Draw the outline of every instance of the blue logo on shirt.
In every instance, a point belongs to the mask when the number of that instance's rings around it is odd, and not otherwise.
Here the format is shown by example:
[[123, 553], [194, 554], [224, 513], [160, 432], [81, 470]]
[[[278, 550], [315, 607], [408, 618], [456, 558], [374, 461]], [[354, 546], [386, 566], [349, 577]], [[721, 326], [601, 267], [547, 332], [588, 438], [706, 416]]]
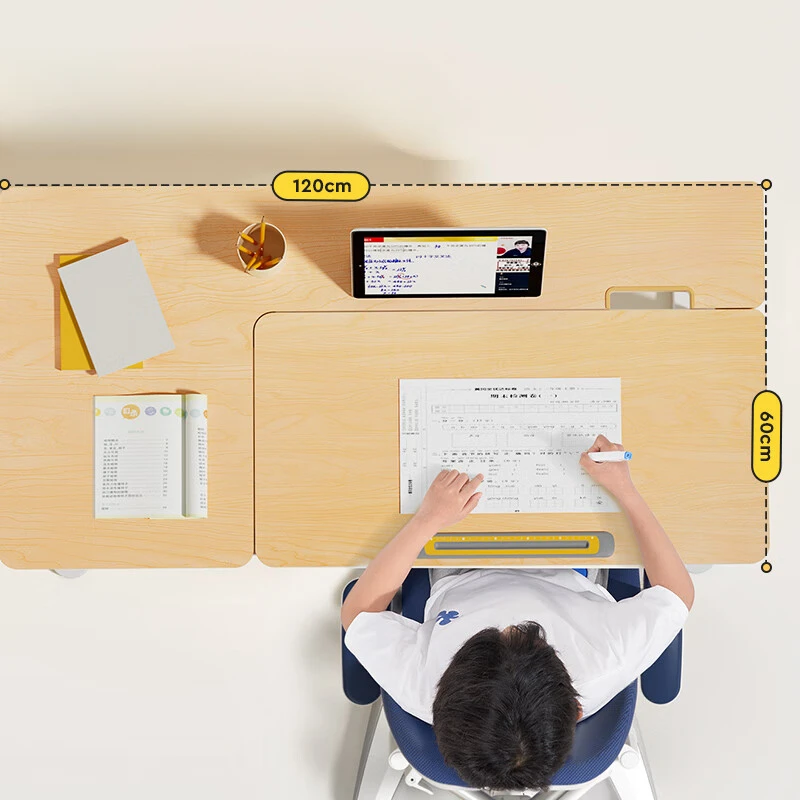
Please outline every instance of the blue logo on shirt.
[[441, 611], [437, 616], [438, 624], [443, 626], [448, 624], [455, 619], [459, 617], [459, 611]]

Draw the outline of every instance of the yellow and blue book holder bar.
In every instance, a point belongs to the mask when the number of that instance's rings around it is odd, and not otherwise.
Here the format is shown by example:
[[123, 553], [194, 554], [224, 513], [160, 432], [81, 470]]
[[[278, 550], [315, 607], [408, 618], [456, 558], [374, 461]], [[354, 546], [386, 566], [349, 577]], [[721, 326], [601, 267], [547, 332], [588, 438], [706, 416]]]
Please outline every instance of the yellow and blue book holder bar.
[[419, 559], [435, 559], [487, 557], [496, 558], [511, 557], [515, 558], [526, 557], [607, 557], [614, 553], [614, 537], [607, 531], [589, 532], [566, 532], [561, 534], [483, 533], [437, 534], [425, 546], [420, 554]]

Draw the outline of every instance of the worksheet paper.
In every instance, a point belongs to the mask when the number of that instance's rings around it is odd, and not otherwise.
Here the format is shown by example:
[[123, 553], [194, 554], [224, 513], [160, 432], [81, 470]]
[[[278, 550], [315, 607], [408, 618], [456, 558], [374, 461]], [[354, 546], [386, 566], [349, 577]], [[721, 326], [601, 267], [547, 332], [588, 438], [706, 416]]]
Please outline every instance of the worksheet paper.
[[400, 477], [401, 513], [415, 513], [432, 481], [442, 469], [457, 469], [473, 475], [481, 472], [485, 477], [481, 502], [473, 513], [523, 513], [614, 512], [620, 510], [610, 495], [592, 480], [579, 465], [580, 454], [590, 448], [599, 433], [616, 442], [621, 441], [621, 383], [619, 378], [589, 378], [585, 379], [441, 379], [400, 381]]

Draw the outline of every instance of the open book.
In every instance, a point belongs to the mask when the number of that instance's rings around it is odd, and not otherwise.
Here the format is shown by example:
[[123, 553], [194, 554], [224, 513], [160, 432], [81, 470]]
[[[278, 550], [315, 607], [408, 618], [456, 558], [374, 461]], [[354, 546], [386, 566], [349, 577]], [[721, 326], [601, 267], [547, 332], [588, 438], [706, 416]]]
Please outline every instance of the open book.
[[95, 434], [95, 518], [156, 518], [207, 517], [207, 396], [198, 394], [99, 396], [94, 398]]

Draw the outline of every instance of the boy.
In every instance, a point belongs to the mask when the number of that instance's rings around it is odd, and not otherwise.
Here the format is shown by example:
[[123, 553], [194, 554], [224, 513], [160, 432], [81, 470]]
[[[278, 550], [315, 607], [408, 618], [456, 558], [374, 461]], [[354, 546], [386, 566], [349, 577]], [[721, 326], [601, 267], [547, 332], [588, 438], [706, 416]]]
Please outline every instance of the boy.
[[[458, 523], [478, 505], [483, 477], [448, 471], [440, 473], [430, 487], [418, 512], [369, 565], [344, 602], [341, 613], [348, 648], [396, 702], [408, 712], [432, 724], [443, 759], [472, 787], [498, 790], [544, 789], [570, 753], [576, 722], [596, 712], [653, 663], [682, 628], [695, 597], [691, 578], [667, 535], [633, 485], [627, 462], [594, 463], [584, 452], [579, 463], [590, 476], [613, 495], [634, 530], [652, 587], [619, 604], [601, 587], [572, 570], [487, 569], [433, 572], [431, 593], [422, 625], [385, 610], [426, 542], [440, 530]], [[625, 449], [600, 435], [589, 452]]]

